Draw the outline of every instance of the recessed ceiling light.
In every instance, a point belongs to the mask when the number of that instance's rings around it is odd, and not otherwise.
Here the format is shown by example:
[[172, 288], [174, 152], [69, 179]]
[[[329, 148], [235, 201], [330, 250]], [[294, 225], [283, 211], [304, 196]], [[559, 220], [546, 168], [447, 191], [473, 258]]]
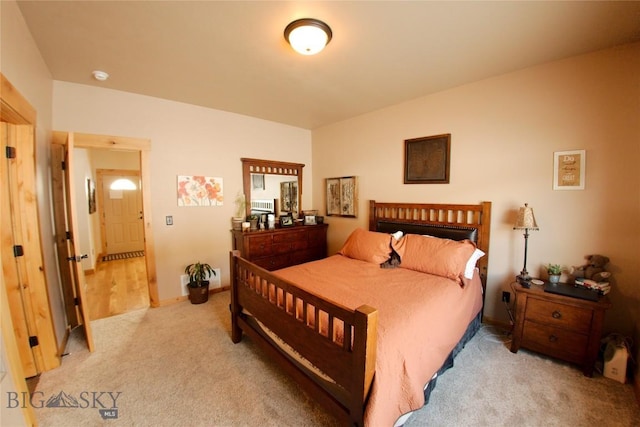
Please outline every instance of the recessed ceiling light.
[[96, 70], [92, 72], [94, 78], [99, 81], [105, 81], [109, 78], [109, 74], [103, 71], [97, 70]]

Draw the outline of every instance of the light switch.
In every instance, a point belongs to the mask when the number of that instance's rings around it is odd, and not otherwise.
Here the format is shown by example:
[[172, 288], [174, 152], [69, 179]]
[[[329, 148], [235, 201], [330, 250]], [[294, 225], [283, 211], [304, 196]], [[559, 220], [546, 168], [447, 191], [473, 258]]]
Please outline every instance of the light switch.
[[171, 216], [166, 216], [166, 225], [171, 226], [169, 225], [173, 225], [173, 217]]

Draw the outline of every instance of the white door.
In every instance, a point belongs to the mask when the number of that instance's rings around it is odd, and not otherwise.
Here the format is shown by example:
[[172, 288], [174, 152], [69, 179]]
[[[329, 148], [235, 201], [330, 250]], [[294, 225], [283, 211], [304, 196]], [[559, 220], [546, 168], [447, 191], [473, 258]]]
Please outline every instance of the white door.
[[[142, 251], [144, 247], [144, 238], [142, 196], [140, 186], [140, 179], [138, 175], [118, 176], [105, 175], [103, 181], [103, 208], [105, 229], [106, 247], [107, 254], [112, 254], [137, 251]], [[135, 189], [112, 189], [112, 183], [120, 179], [125, 179], [135, 184]]]

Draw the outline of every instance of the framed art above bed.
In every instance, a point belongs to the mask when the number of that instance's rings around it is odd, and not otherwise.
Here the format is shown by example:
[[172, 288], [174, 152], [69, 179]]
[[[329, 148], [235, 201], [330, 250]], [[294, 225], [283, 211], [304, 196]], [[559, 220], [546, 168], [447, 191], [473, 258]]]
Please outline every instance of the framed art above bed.
[[409, 184], [449, 183], [450, 157], [451, 134], [440, 135], [410, 139], [405, 140], [404, 183]]

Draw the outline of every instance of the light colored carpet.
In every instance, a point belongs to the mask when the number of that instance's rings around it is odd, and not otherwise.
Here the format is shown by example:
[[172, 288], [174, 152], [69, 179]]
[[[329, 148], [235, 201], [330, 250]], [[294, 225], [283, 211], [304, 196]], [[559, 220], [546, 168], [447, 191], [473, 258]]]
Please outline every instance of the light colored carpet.
[[[240, 344], [233, 344], [230, 339], [229, 292], [212, 295], [208, 304], [194, 305], [185, 302], [154, 309], [145, 309], [92, 322], [97, 350], [91, 355], [74, 331], [61, 367], [40, 376], [33, 403], [44, 402], [36, 412], [41, 426], [103, 425], [108, 426], [335, 426], [335, 420], [297, 388], [246, 336]], [[596, 375], [593, 379], [585, 378], [578, 369], [522, 351], [515, 355], [510, 353], [502, 334], [485, 326], [458, 356], [455, 367], [440, 377], [430, 403], [412, 416], [406, 426], [572, 425], [629, 426], [640, 424], [640, 410], [634, 402], [631, 387]], [[44, 407], [46, 401], [62, 392], [75, 399], [79, 407]], [[117, 419], [103, 419], [99, 410], [112, 407], [110, 392], [116, 397]]]

